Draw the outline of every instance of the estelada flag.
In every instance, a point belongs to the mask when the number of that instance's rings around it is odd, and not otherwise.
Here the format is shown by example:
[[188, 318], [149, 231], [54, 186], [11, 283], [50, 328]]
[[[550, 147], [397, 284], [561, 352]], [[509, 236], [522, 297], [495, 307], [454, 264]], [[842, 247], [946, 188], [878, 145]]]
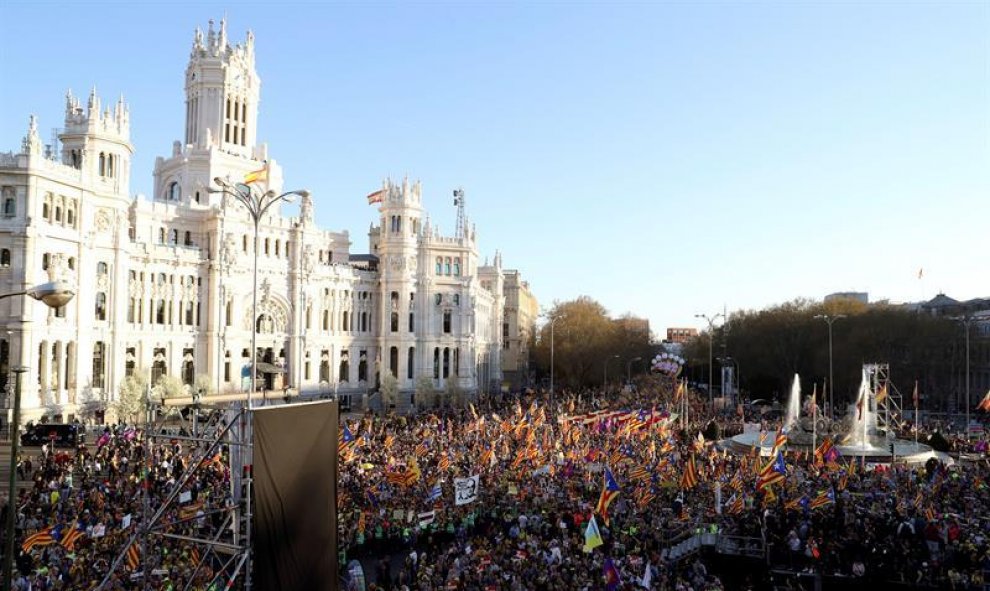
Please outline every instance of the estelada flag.
[[612, 501], [618, 496], [620, 489], [611, 472], [610, 468], [606, 467], [604, 475], [604, 484], [595, 512], [603, 517], [604, 522], [608, 525], [609, 519], [607, 510]]

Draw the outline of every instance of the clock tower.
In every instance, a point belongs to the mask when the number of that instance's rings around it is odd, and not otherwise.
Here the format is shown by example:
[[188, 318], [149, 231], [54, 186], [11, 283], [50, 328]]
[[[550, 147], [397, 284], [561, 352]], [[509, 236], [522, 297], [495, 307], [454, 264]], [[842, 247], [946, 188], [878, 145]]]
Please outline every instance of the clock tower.
[[228, 43], [225, 20], [220, 21], [219, 31], [215, 31], [212, 19], [206, 35], [197, 27], [186, 73], [186, 111], [185, 144], [205, 148], [216, 147], [225, 152], [250, 158], [254, 152], [257, 134], [257, 116], [260, 93], [260, 80], [255, 69], [254, 36], [249, 30], [244, 43], [232, 46]]

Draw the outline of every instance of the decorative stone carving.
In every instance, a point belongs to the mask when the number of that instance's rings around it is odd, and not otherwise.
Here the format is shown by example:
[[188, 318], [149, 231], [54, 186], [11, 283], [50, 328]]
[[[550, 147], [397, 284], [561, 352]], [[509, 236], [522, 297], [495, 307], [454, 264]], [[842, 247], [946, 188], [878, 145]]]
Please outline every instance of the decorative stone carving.
[[237, 242], [236, 236], [229, 232], [225, 237], [221, 252], [221, 263], [225, 268], [229, 269], [236, 266], [238, 257]]
[[315, 264], [315, 258], [314, 249], [311, 244], [307, 244], [304, 249], [303, 258], [303, 268], [306, 273], [310, 273], [313, 271]]
[[107, 233], [111, 230], [112, 221], [110, 213], [106, 209], [101, 209], [96, 213], [95, 222], [95, 228], [98, 233]]

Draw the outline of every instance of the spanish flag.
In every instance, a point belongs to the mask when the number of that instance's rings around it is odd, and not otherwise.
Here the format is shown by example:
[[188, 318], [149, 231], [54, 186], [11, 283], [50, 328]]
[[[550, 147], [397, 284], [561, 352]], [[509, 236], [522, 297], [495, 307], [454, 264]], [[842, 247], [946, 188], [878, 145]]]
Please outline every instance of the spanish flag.
[[244, 178], [244, 184], [251, 184], [257, 182], [268, 182], [268, 167], [266, 162], [264, 167], [258, 170], [251, 172], [247, 173]]
[[375, 203], [381, 203], [383, 200], [384, 190], [379, 190], [371, 193], [367, 196], [368, 204], [371, 205]]

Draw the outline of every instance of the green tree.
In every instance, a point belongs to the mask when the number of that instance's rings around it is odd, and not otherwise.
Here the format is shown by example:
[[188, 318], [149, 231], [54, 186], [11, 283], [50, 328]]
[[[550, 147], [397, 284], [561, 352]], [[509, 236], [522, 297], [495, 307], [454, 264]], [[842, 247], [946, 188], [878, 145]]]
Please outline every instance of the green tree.
[[184, 396], [188, 394], [187, 390], [181, 379], [175, 376], [169, 375], [162, 375], [154, 386], [158, 395], [166, 399], [176, 398]]
[[436, 394], [432, 378], [424, 375], [418, 378], [415, 385], [415, 397], [417, 409], [422, 410], [429, 408], [435, 405]]
[[[862, 365], [866, 363], [889, 363], [891, 382], [909, 402], [914, 380], [919, 380], [919, 389], [925, 392], [948, 392], [952, 365], [959, 358], [953, 347], [958, 331], [951, 321], [919, 313], [909, 308], [881, 303], [869, 305], [853, 300], [822, 302], [795, 300], [756, 311], [737, 311], [712, 335], [716, 382], [722, 357], [731, 357], [738, 369], [742, 388], [752, 398], [785, 398], [795, 373], [801, 376], [803, 393], [807, 394], [817, 385], [819, 392], [828, 391], [828, 370], [829, 364], [828, 325], [816, 315], [845, 316], [832, 323], [834, 389], [836, 406], [852, 402], [859, 384]], [[703, 383], [708, 379], [708, 335], [706, 331], [686, 345], [684, 353], [689, 365], [687, 371], [691, 379]]]
[[148, 386], [147, 371], [142, 369], [136, 369], [132, 375], [125, 377], [119, 388], [118, 399], [113, 403], [112, 408], [118, 420], [132, 422], [143, 420], [147, 407], [147, 392]]
[[396, 403], [399, 387], [398, 381], [391, 371], [386, 371], [382, 376], [379, 390], [381, 395], [383, 409], [383, 413], [389, 412], [393, 408]]
[[445, 386], [445, 400], [451, 405], [458, 408], [462, 408], [465, 404], [465, 392], [460, 387], [455, 379], [451, 378], [446, 381]]
[[[582, 296], [574, 300], [565, 302], [556, 302], [547, 315], [548, 321], [538, 330], [538, 337], [533, 354], [545, 377], [549, 377], [552, 351], [555, 388], [564, 387], [600, 386], [604, 378], [606, 363], [611, 359], [610, 373], [624, 371], [626, 362], [636, 357], [642, 358], [635, 367], [639, 372], [646, 368], [652, 353], [649, 331], [646, 325], [629, 315], [616, 319], [611, 318], [603, 305], [586, 296]], [[615, 354], [623, 361], [621, 366], [614, 361]]]

